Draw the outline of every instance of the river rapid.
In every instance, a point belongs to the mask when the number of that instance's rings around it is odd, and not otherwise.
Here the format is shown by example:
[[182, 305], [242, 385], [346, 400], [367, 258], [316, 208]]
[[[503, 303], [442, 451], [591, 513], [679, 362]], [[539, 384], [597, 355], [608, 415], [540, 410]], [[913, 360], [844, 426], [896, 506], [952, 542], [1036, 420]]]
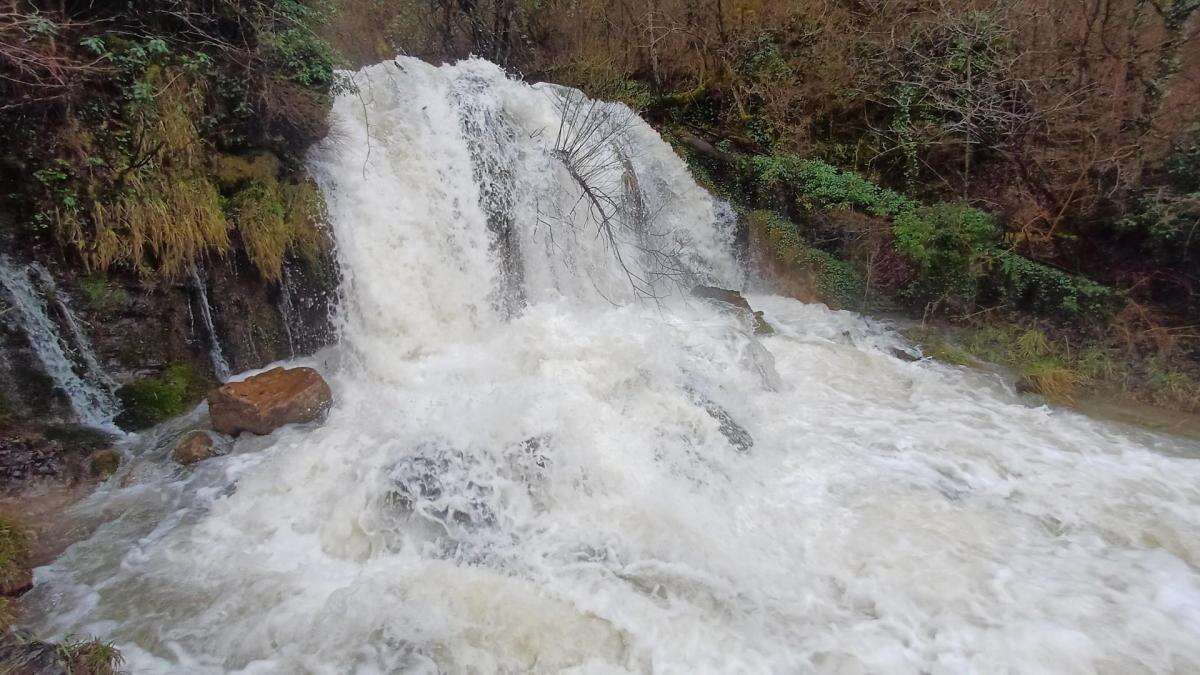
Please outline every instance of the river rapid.
[[129, 441], [127, 467], [77, 510], [99, 524], [94, 534], [42, 569], [28, 601], [32, 629], [42, 638], [91, 633], [116, 641], [134, 673], [418, 673], [566, 672], [579, 673], [1200, 673], [1200, 464], [1195, 444], [1023, 401], [997, 375], [896, 358], [891, 350], [912, 348], [886, 323], [766, 294], [747, 295], [777, 332], [756, 338], [744, 318], [687, 295], [691, 283], [755, 289], [736, 253], [734, 213], [695, 184], [684, 165], [654, 130], [619, 105], [590, 103], [569, 90], [512, 80], [480, 59], [436, 67], [402, 57], [355, 73], [357, 91], [335, 101], [330, 137], [311, 152], [309, 165], [327, 200], [343, 278], [338, 344], [310, 360], [330, 381], [337, 401], [326, 422], [237, 439], [228, 454], [185, 470], [167, 457], [172, 434], [204, 420], [205, 409]]

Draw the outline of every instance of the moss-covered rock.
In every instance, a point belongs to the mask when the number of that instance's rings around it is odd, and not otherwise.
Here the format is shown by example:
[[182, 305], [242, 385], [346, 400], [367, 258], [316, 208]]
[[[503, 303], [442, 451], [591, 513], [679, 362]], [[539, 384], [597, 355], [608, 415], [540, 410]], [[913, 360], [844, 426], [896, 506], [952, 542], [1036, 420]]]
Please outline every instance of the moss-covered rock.
[[210, 382], [187, 364], [175, 364], [165, 369], [160, 376], [141, 379], [123, 386], [117, 392], [122, 410], [115, 421], [124, 430], [138, 430], [147, 428], [185, 412], [202, 398]]

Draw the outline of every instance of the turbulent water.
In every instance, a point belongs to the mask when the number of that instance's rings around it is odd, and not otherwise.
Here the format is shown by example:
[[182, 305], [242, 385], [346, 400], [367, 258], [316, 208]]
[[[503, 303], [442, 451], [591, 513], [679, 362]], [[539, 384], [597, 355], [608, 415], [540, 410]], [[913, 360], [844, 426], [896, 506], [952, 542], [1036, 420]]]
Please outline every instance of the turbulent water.
[[335, 102], [332, 133], [309, 160], [328, 201], [344, 280], [339, 343], [312, 362], [328, 376], [338, 401], [325, 424], [239, 439], [223, 456], [186, 471], [165, 458], [173, 433], [204, 420], [204, 410], [139, 439], [127, 469], [80, 510], [104, 525], [37, 575], [34, 628], [44, 637], [90, 633], [116, 640], [133, 672], [245, 673], [522, 672], [1138, 673], [1200, 671], [1200, 462], [1189, 444], [1021, 401], [998, 377], [891, 356], [904, 342], [883, 324], [778, 297], [750, 295], [778, 332], [756, 340], [744, 319], [688, 297], [678, 289], [699, 282], [738, 288], [748, 283], [733, 253], [730, 211], [696, 186], [672, 151], [648, 126], [614, 106], [581, 106], [569, 91], [513, 81], [482, 60], [435, 68], [405, 57], [357, 73], [358, 92]]
[[[68, 400], [79, 421], [96, 426], [110, 426], [116, 411], [115, 384], [100, 363], [76, 315], [59, 292], [51, 274], [39, 264], [19, 265], [0, 255], [0, 285], [8, 292], [13, 316], [5, 316], [3, 320], [17, 323], [27, 337], [45, 372]], [[65, 329], [65, 333], [53, 317], [55, 311]]]

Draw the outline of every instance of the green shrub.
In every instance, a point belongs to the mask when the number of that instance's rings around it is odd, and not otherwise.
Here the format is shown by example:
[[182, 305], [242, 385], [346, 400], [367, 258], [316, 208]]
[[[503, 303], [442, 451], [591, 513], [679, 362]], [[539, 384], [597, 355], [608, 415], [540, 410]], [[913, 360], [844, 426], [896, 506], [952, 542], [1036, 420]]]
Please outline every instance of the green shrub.
[[934, 206], [902, 211], [893, 218], [894, 247], [917, 265], [917, 276], [905, 293], [925, 301], [949, 301], [960, 308], [973, 306], [979, 293], [981, 283], [987, 273], [1001, 230], [991, 215], [965, 205], [939, 204]]
[[1098, 317], [1108, 314], [1115, 306], [1119, 298], [1112, 289], [1082, 277], [1070, 274], [1006, 251], [997, 253], [1000, 282], [1004, 296], [1014, 307], [1027, 308], [1044, 315], [1059, 315], [1067, 318]]
[[209, 383], [187, 364], [176, 364], [167, 368], [160, 376], [142, 379], [123, 386], [117, 392], [122, 410], [115, 421], [124, 430], [139, 430], [147, 428], [184, 413], [202, 397]]

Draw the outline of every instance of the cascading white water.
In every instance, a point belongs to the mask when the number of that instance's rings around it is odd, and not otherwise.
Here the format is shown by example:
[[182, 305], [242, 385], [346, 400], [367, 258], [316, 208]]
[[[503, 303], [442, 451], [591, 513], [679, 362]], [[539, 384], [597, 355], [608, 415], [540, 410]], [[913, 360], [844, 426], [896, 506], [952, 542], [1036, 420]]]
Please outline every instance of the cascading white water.
[[196, 267], [193, 266], [190, 271], [191, 280], [209, 344], [210, 361], [215, 375], [220, 382], [224, 382], [228, 380], [231, 374], [231, 370], [223, 352], [213, 318], [211, 307], [208, 299], [207, 286]]
[[[18, 322], [42, 364], [46, 373], [66, 396], [80, 422], [96, 426], [110, 426], [116, 412], [115, 383], [102, 366], [76, 316], [47, 270], [37, 263], [21, 266], [15, 265], [6, 256], [0, 256], [0, 283], [8, 292], [16, 315], [10, 319]], [[54, 302], [71, 338], [65, 337], [51, 316], [48, 300]]]
[[[675, 281], [740, 285], [727, 210], [696, 186], [666, 143], [638, 119], [594, 150], [599, 163], [569, 166], [558, 142], [562, 91], [509, 80], [491, 64], [475, 60], [437, 68], [404, 57], [357, 73], [358, 93], [337, 99], [331, 135], [309, 162], [327, 198], [343, 276], [340, 341], [323, 362], [338, 400], [325, 425], [239, 439], [230, 454], [185, 470], [170, 465], [166, 430], [140, 447], [132, 483], [94, 496], [91, 511], [120, 515], [39, 573], [30, 601], [41, 636], [94, 633], [116, 640], [134, 672], [666, 672], [1025, 672], [1070, 673], [1195, 672], [1200, 665], [1200, 466], [1194, 445], [1022, 402], [998, 378], [927, 362], [907, 363], [888, 354], [905, 343], [890, 330], [853, 314], [774, 297], [751, 297], [779, 332], [758, 342], [738, 318], [674, 292]], [[575, 178], [583, 172], [613, 207], [621, 266]], [[637, 302], [628, 270], [649, 281], [657, 300]], [[665, 259], [654, 243], [670, 240], [681, 250]], [[502, 299], [518, 274], [519, 303]]]

